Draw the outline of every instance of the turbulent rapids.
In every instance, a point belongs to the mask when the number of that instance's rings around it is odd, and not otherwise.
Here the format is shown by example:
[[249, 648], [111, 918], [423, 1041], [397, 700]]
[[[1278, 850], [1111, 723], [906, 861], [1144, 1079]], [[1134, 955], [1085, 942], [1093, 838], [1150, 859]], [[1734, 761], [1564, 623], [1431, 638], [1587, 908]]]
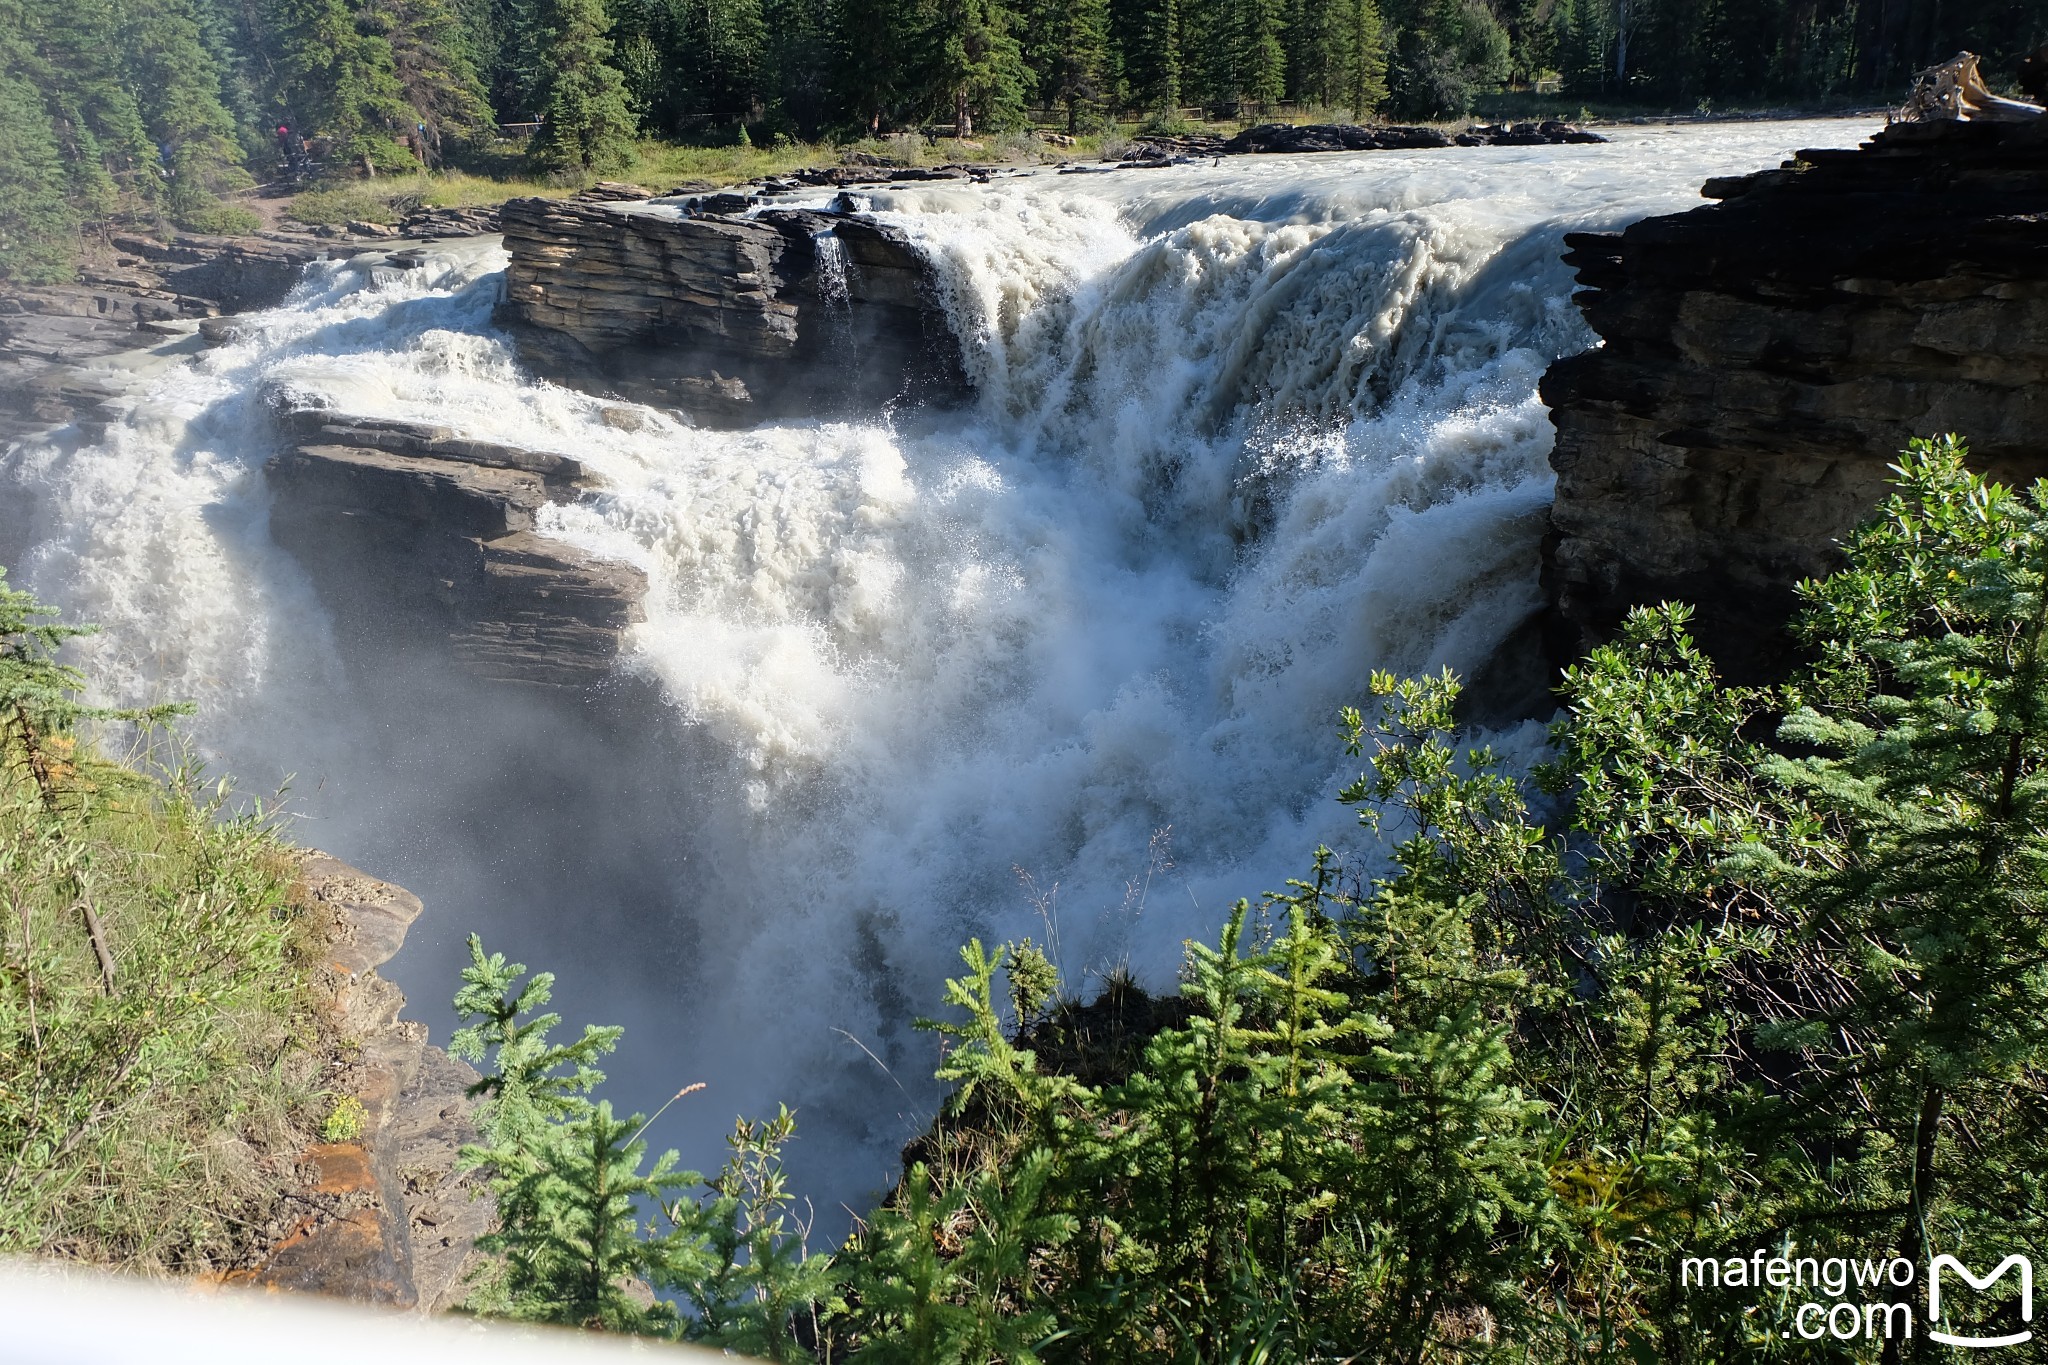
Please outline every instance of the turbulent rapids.
[[[929, 1114], [930, 1041], [908, 1030], [968, 935], [1048, 941], [1072, 985], [1125, 965], [1155, 984], [1170, 981], [1184, 937], [1211, 934], [1230, 901], [1298, 874], [1318, 841], [1372, 857], [1332, 793], [1350, 775], [1333, 722], [1370, 670], [1455, 668], [1489, 686], [1502, 715], [1534, 708], [1507, 661], [1540, 605], [1536, 566], [1550, 493], [1550, 426], [1535, 387], [1548, 362], [1591, 344], [1558, 256], [1560, 235], [1687, 206], [1706, 177], [1767, 167], [1800, 146], [1852, 146], [1867, 126], [1839, 122], [1626, 131], [1608, 145], [1233, 160], [1219, 166], [891, 189], [862, 207], [908, 235], [934, 268], [975, 389], [971, 405], [712, 433], [655, 413], [624, 431], [595, 399], [527, 379], [490, 321], [505, 258], [488, 240], [432, 250], [425, 268], [391, 276], [330, 265], [220, 348], [139, 369], [129, 410], [98, 439], [63, 432], [0, 459], [21, 542], [0, 547], [38, 594], [103, 627], [90, 663], [115, 700], [196, 699], [191, 733], [208, 760], [257, 791], [291, 778], [298, 837], [407, 884], [430, 907], [396, 973], [423, 1014], [448, 995], [463, 934], [562, 974], [569, 1017], [629, 1025], [613, 1099], [645, 1109], [695, 1079], [712, 1089], [666, 1136], [702, 1167], [733, 1112], [799, 1106], [798, 1178], [834, 1201], [886, 1184], [896, 1149]], [[597, 477], [579, 501], [544, 511], [541, 532], [640, 567], [651, 588], [618, 689], [658, 700], [617, 710], [643, 730], [608, 749], [520, 701], [436, 680], [402, 709], [367, 701], [311, 587], [270, 535], [263, 463], [277, 448], [271, 403], [280, 395], [575, 457]], [[1500, 741], [1534, 745], [1527, 723]]]

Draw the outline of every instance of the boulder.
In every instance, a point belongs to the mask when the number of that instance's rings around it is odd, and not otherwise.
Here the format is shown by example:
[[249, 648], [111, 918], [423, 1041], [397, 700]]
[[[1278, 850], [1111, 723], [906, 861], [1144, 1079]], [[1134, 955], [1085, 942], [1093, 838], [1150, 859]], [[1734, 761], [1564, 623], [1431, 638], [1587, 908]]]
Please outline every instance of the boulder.
[[498, 232], [498, 212], [495, 205], [457, 208], [421, 208], [407, 214], [400, 223], [400, 236], [417, 240], [485, 235]]
[[480, 1080], [477, 1071], [428, 1043], [425, 1026], [399, 1017], [405, 998], [376, 971], [396, 953], [422, 907], [416, 896], [314, 850], [303, 855], [300, 894], [329, 940], [317, 983], [336, 1028], [354, 1041], [323, 1081], [362, 1106], [359, 1130], [353, 1137], [311, 1145], [299, 1156], [297, 1185], [283, 1196], [279, 1232], [251, 1265], [223, 1277], [228, 1282], [433, 1312], [458, 1306], [468, 1292], [466, 1271], [475, 1264], [474, 1242], [494, 1221], [494, 1201], [478, 1176], [462, 1167], [460, 1148], [479, 1141], [467, 1088]]
[[1536, 121], [1473, 126], [1454, 140], [1460, 145], [1520, 146], [1605, 143], [1608, 139], [1599, 134], [1559, 120]]

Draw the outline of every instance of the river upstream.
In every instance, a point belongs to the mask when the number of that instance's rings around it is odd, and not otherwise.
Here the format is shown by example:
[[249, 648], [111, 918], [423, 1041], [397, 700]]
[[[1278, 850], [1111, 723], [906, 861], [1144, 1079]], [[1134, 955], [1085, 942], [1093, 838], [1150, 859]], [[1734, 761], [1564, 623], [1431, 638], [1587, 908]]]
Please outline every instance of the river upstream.
[[[556, 1001], [571, 1019], [629, 1026], [608, 1093], [619, 1108], [651, 1109], [686, 1082], [708, 1081], [651, 1135], [710, 1168], [734, 1113], [797, 1107], [796, 1184], [824, 1204], [854, 1203], [892, 1180], [896, 1150], [931, 1117], [934, 1040], [912, 1030], [968, 936], [1049, 940], [1072, 988], [1121, 966], [1168, 990], [1186, 937], [1212, 935], [1235, 897], [1282, 885], [1324, 841], [1369, 868], [1373, 845], [1331, 796], [1352, 775], [1334, 721], [1374, 668], [1488, 676], [1537, 611], [1552, 432], [1535, 387], [1549, 361], [1588, 347], [1559, 238], [1693, 205], [1705, 178], [1772, 166], [1801, 146], [1853, 146], [1873, 124], [1833, 121], [1621, 130], [1608, 145], [1224, 159], [1220, 165], [895, 188], [866, 201], [933, 262], [977, 392], [971, 406], [710, 433], [652, 413], [636, 432], [605, 423], [597, 400], [525, 378], [491, 322], [505, 259], [490, 240], [437, 247], [427, 267], [387, 279], [325, 266], [282, 308], [248, 317], [239, 339], [161, 372], [99, 443], [31, 443], [0, 457], [0, 496], [27, 507], [28, 544], [2, 546], [25, 585], [106, 631], [78, 652], [110, 701], [196, 700], [187, 731], [210, 764], [260, 793], [291, 777], [292, 835], [414, 889], [429, 907], [393, 972], [440, 1042], [465, 934], [564, 977]], [[270, 542], [263, 463], [278, 447], [266, 398], [281, 393], [577, 458], [602, 485], [545, 515], [543, 532], [642, 567], [652, 587], [620, 689], [642, 697], [626, 762], [514, 696], [422, 683], [414, 707], [365, 702], [298, 563]], [[1524, 721], [1494, 739], [1532, 753], [1542, 726]]]

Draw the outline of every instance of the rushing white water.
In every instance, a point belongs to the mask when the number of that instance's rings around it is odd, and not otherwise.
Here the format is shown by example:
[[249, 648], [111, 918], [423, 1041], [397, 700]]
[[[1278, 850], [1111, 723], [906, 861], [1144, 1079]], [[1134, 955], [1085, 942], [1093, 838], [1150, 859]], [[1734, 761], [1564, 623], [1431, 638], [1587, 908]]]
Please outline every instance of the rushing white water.
[[[97, 445], [39, 444], [11, 454], [0, 475], [37, 500], [24, 574], [35, 589], [109, 628], [88, 663], [113, 696], [196, 696], [199, 737], [232, 768], [262, 782], [293, 770], [317, 824], [307, 836], [422, 891], [431, 909], [400, 967], [416, 1001], [446, 994], [453, 943], [474, 926], [551, 966], [573, 957], [589, 973], [582, 1012], [635, 1026], [625, 1102], [656, 1103], [680, 1081], [710, 1078], [718, 1101], [682, 1126], [694, 1162], [732, 1110], [795, 1102], [816, 1138], [796, 1155], [813, 1188], [846, 1198], [879, 1182], [926, 1105], [930, 1047], [905, 1031], [967, 935], [1051, 937], [1072, 982], [1120, 963], [1169, 982], [1186, 936], [1211, 933], [1231, 898], [1281, 884], [1320, 842], [1360, 847], [1333, 790], [1350, 775], [1333, 724], [1372, 668], [1478, 670], [1539, 606], [1535, 562], [1550, 490], [1550, 428], [1535, 386], [1548, 361], [1590, 344], [1558, 255], [1560, 234], [1687, 206], [1705, 177], [1769, 166], [1798, 146], [1852, 144], [1868, 127], [1836, 122], [1628, 131], [1606, 146], [1233, 159], [1218, 166], [901, 189], [872, 196], [872, 210], [910, 233], [935, 265], [978, 392], [971, 408], [711, 433], [656, 417], [635, 433], [604, 425], [592, 399], [525, 379], [488, 321], [502, 258], [470, 245], [392, 281], [327, 270], [233, 345], [180, 362]], [[261, 464], [273, 448], [260, 394], [281, 386], [362, 415], [435, 420], [479, 437], [572, 453], [600, 477], [601, 489], [546, 515], [544, 531], [645, 568], [652, 590], [629, 667], [655, 680], [691, 728], [693, 814], [652, 799], [578, 814], [673, 856], [633, 904], [572, 906], [610, 842], [560, 862], [545, 895], [519, 885], [533, 868], [473, 829], [437, 844], [432, 798], [459, 768], [408, 770], [409, 798], [392, 798], [363, 758], [407, 722], [354, 709], [316, 604], [292, 561], [268, 543]], [[643, 927], [635, 946], [587, 941], [629, 919]]]

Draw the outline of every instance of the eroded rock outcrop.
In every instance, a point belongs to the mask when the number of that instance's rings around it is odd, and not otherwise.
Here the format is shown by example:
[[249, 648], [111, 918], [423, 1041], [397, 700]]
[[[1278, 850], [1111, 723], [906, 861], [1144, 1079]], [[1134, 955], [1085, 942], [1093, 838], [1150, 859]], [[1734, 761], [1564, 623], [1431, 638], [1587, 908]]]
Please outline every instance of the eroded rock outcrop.
[[302, 891], [328, 941], [327, 960], [316, 973], [335, 1031], [346, 1041], [323, 1084], [360, 1106], [357, 1132], [309, 1147], [298, 1160], [300, 1184], [283, 1198], [284, 1226], [252, 1267], [226, 1276], [226, 1281], [431, 1311], [456, 1306], [464, 1297], [476, 1238], [489, 1228], [495, 1206], [475, 1175], [462, 1169], [459, 1148], [478, 1141], [467, 1089], [480, 1078], [473, 1068], [428, 1044], [425, 1026], [398, 1018], [405, 998], [376, 971], [397, 952], [422, 906], [415, 896], [322, 853], [311, 852], [301, 866]]
[[647, 581], [639, 570], [534, 534], [535, 515], [547, 502], [572, 500], [582, 487], [583, 469], [566, 456], [462, 438], [446, 427], [348, 417], [323, 410], [298, 410], [283, 418], [292, 443], [266, 467], [273, 494], [272, 536], [306, 565], [341, 634], [366, 658], [376, 658], [394, 642], [453, 657], [470, 674], [493, 681], [554, 687], [589, 687], [609, 677], [626, 629], [641, 616]]
[[[313, 262], [390, 251], [391, 241], [364, 242], [344, 235], [318, 236], [311, 231], [272, 231], [245, 237], [115, 232], [91, 240], [74, 281], [40, 286], [0, 281], [0, 443], [77, 422], [89, 427], [101, 421], [97, 409], [127, 390], [107, 371], [90, 362], [224, 325], [222, 315], [279, 305]], [[456, 229], [478, 211], [430, 211], [469, 217], [423, 219], [424, 236], [469, 235]]]
[[1954, 121], [1895, 124], [1857, 150], [1806, 151], [1780, 169], [1709, 182], [1703, 192], [1719, 204], [1637, 223], [1619, 235], [1575, 234], [1565, 239], [1585, 290], [1577, 299], [1605, 346], [1554, 365], [1541, 386], [1556, 427], [1557, 494], [1544, 572], [1554, 604], [1550, 651], [1560, 663], [1610, 634], [1629, 606], [1673, 597], [1695, 603], [1701, 640], [1737, 676], [1779, 664], [1791, 646], [1778, 628], [1794, 608], [1793, 584], [1833, 566], [1836, 542], [1882, 498], [1890, 461], [1910, 437], [1954, 430], [1969, 439], [1981, 467], [2023, 481], [2048, 473], [2048, 120], [2025, 123]]
[[927, 286], [923, 263], [900, 233], [854, 215], [771, 209], [752, 217], [698, 214], [667, 204], [528, 199], [506, 203], [500, 217], [510, 261], [501, 322], [514, 332], [526, 363], [556, 381], [683, 410], [707, 424], [735, 425], [777, 416], [871, 410], [893, 401], [952, 398], [965, 390], [958, 347]]

